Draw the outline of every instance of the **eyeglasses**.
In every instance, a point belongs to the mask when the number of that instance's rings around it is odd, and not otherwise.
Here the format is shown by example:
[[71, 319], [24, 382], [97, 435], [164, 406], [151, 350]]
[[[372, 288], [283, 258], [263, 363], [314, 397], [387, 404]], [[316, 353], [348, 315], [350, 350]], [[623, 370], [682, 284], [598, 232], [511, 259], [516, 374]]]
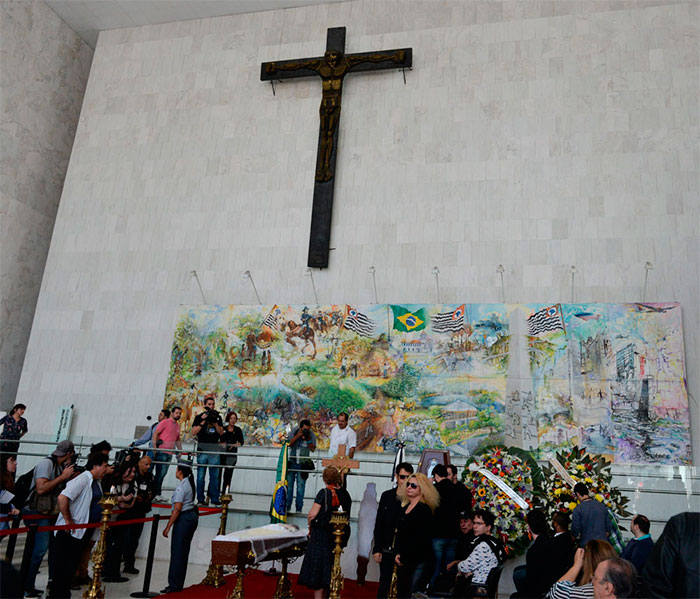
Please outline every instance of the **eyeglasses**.
[[412, 482], [408, 482], [406, 485], [407, 488], [419, 489], [419, 485], [416, 483]]
[[408, 478], [411, 475], [400, 475], [399, 473], [398, 477], [400, 480], [404, 480]]

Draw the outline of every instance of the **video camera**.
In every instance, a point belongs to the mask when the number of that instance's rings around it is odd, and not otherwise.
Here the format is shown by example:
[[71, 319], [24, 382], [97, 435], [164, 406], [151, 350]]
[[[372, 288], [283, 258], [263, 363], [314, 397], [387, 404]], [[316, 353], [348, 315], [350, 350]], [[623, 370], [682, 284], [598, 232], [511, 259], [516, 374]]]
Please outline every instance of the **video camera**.
[[205, 415], [205, 421], [210, 424], [216, 423], [220, 418], [219, 412], [214, 409], [207, 409]]
[[116, 470], [122, 467], [123, 464], [128, 461], [135, 466], [139, 460], [141, 455], [139, 451], [131, 448], [126, 448], [121, 450], [116, 453], [114, 462], [113, 467]]

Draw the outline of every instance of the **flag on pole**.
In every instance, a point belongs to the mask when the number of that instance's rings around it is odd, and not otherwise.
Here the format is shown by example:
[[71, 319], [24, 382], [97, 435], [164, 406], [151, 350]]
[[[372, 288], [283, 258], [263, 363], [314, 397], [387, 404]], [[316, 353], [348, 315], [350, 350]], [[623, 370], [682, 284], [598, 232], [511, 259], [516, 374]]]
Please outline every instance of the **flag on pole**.
[[286, 522], [287, 518], [287, 503], [288, 487], [287, 476], [288, 454], [288, 443], [285, 441], [282, 446], [278, 460], [277, 471], [277, 481], [273, 493], [271, 501], [270, 510], [271, 523]]
[[463, 304], [453, 311], [439, 313], [432, 317], [431, 318], [431, 324], [433, 332], [439, 333], [452, 332], [458, 332], [464, 329], [465, 304]]
[[346, 305], [345, 312], [345, 319], [343, 325], [344, 328], [354, 332], [362, 336], [369, 337], [373, 335], [375, 328], [375, 323], [369, 317], [348, 305]]
[[278, 331], [279, 329], [278, 317], [282, 312], [276, 304], [264, 320], [262, 324], [267, 327]]
[[528, 334], [532, 336], [545, 332], [564, 330], [564, 326], [560, 304], [556, 304], [542, 309], [532, 314], [527, 320]]
[[403, 332], [408, 332], [417, 331], [425, 329], [427, 318], [424, 308], [412, 312], [401, 306], [390, 305], [394, 317], [393, 328], [396, 330]]

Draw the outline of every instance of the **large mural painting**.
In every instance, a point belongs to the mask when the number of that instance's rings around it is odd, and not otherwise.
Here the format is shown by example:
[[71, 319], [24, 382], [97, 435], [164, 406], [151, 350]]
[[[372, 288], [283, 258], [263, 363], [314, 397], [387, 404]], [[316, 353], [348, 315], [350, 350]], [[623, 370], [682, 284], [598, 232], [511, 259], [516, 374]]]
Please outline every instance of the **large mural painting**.
[[623, 463], [685, 464], [690, 462], [689, 417], [684, 368], [680, 304], [563, 304], [345, 305], [203, 306], [183, 307], [176, 329], [164, 406], [182, 405], [185, 423], [190, 423], [206, 394], [215, 393], [220, 411], [236, 410], [248, 444], [276, 444], [287, 426], [307, 417], [312, 421], [321, 448], [328, 447], [328, 434], [338, 412], [349, 411], [361, 451], [392, 451], [402, 441], [410, 452], [429, 447], [449, 448], [452, 453], [468, 455], [493, 442], [535, 450], [541, 457], [574, 443]]

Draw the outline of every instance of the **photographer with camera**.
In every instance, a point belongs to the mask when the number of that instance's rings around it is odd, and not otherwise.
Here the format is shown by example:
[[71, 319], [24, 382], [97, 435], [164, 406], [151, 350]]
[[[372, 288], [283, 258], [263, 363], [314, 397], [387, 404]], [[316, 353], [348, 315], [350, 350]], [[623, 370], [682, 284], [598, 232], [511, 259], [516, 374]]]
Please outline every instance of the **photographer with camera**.
[[288, 483], [287, 513], [290, 513], [293, 500], [294, 486], [296, 480], [296, 512], [302, 513], [306, 482], [310, 471], [314, 469], [313, 462], [308, 455], [316, 449], [316, 438], [308, 419], [300, 420], [299, 427], [294, 433], [289, 442]]
[[197, 499], [199, 505], [209, 505], [209, 501], [205, 497], [204, 490], [207, 467], [209, 467], [209, 478], [208, 497], [214, 505], [220, 505], [219, 492], [220, 439], [224, 432], [222, 418], [215, 409], [215, 393], [208, 393], [204, 399], [204, 411], [195, 417], [191, 430], [191, 435], [197, 438]]

